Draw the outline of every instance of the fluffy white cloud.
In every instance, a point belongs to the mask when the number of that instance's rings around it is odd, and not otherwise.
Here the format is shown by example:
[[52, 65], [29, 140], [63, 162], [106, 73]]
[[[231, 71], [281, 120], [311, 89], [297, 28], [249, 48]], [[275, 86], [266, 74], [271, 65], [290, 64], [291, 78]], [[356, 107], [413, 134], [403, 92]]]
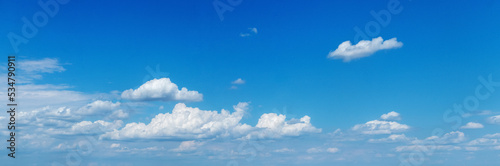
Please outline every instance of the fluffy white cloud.
[[72, 135], [77, 134], [100, 134], [118, 129], [119, 128], [124, 124], [121, 120], [117, 120], [113, 122], [108, 122], [100, 120], [98, 120], [94, 122], [88, 121], [84, 121], [77, 123], [73, 124], [70, 128], [66, 129], [56, 128], [58, 129], [47, 129], [46, 131], [47, 133], [56, 134]]
[[110, 145], [110, 148], [116, 148], [120, 147], [120, 144], [114, 143]]
[[374, 120], [370, 121], [365, 123], [366, 124], [361, 124], [355, 125], [352, 129], [352, 130], [362, 132], [360, 133], [367, 134], [389, 134], [397, 132], [402, 132], [408, 130], [410, 127], [404, 124], [401, 124], [397, 122], [391, 121], [387, 121]]
[[494, 124], [500, 124], [500, 115], [496, 115], [498, 116], [494, 116], [490, 117], [487, 119], [489, 123]]
[[392, 134], [394, 135], [391, 135], [386, 138], [374, 139], [370, 139], [369, 142], [376, 143], [383, 143], [400, 142], [407, 142], [412, 140], [414, 140], [405, 136], [407, 135], [403, 134], [399, 134], [401, 135], [396, 134]]
[[131, 100], [148, 101], [201, 101], [204, 96], [196, 91], [190, 91], [184, 87], [179, 90], [177, 85], [171, 82], [169, 78], [162, 78], [160, 79], [154, 79], [149, 81], [145, 83], [135, 90], [131, 89], [124, 91], [121, 95], [122, 98]]
[[32, 126], [45, 127], [49, 126], [50, 127], [66, 127], [71, 126], [73, 122], [80, 120], [82, 117], [73, 113], [70, 108], [65, 107], [53, 108], [48, 106], [42, 108], [33, 110], [29, 112], [22, 111], [18, 113], [18, 116], [17, 120], [22, 124], [28, 124]]
[[460, 127], [462, 129], [475, 129], [484, 128], [484, 126], [482, 124], [473, 122], [470, 122], [465, 125]]
[[172, 149], [172, 151], [177, 152], [187, 152], [196, 150], [196, 149], [204, 144], [203, 142], [191, 141], [185, 141], [181, 142], [181, 143], [178, 148]]
[[246, 124], [241, 124], [240, 121], [248, 108], [248, 103], [242, 102], [237, 105], [233, 106], [235, 112], [231, 113], [224, 109], [219, 112], [215, 111], [206, 111], [196, 108], [188, 107], [182, 103], [177, 104], [172, 111], [172, 113], [158, 114], [149, 124], [139, 123], [130, 123], [120, 130], [115, 130], [102, 135], [103, 138], [118, 139], [145, 138], [168, 139], [199, 139], [221, 137], [229, 137], [245, 139], [250, 139], [259, 138], [266, 139], [279, 138], [289, 136], [299, 136], [303, 134], [321, 132], [321, 129], [318, 129], [311, 125], [310, 121], [310, 117], [306, 116], [298, 120], [294, 119], [286, 121], [286, 115], [278, 115], [273, 113], [267, 114], [263, 114], [259, 120], [258, 124], [254, 127]]
[[401, 120], [400, 114], [394, 111], [392, 111], [386, 114], [381, 115], [381, 117], [379, 117], [383, 120]]
[[206, 111], [195, 108], [188, 107], [183, 103], [177, 103], [171, 113], [159, 114], [148, 124], [140, 123], [130, 123], [120, 130], [109, 132], [102, 136], [105, 138], [117, 139], [140, 138], [161, 138], [165, 139], [174, 138], [195, 139], [198, 138], [209, 138], [219, 136], [226, 136], [232, 133], [236, 134], [242, 131], [250, 129], [251, 127], [245, 124], [240, 124], [239, 122], [248, 108], [248, 103], [239, 103], [238, 105], [234, 106], [235, 112], [231, 113], [224, 109], [219, 113], [216, 111]]
[[346, 41], [340, 44], [336, 50], [329, 53], [328, 58], [332, 58], [337, 59], [341, 58], [346, 62], [350, 61], [350, 60], [364, 57], [369, 56], [376, 52], [380, 50], [392, 49], [402, 47], [403, 43], [402, 42], [398, 42], [396, 38], [389, 39], [384, 41], [382, 37], [374, 38], [370, 41], [371, 40], [363, 40], [359, 41], [356, 45], [352, 45], [350, 41]]

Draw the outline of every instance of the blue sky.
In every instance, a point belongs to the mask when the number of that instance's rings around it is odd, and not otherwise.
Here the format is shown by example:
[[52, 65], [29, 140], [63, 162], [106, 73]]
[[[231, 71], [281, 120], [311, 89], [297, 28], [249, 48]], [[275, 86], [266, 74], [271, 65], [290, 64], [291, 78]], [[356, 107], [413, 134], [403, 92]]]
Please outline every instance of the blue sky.
[[[178, 1], [118, 2], [48, 1], [58, 4], [58, 10], [52, 17], [36, 2], [1, 2], [0, 18], [5, 23], [1, 25], [0, 53], [6, 55], [17, 54], [19, 101], [18, 157], [13, 160], [4, 155], [0, 158], [2, 162], [24, 165], [49, 165], [56, 162], [67, 166], [67, 155], [77, 154], [79, 165], [222, 165], [473, 165], [497, 165], [500, 152], [500, 104], [499, 86], [494, 83], [488, 88], [484, 82], [500, 82], [499, 49], [500, 4], [495, 1], [428, 1], [424, 0], [358, 1], [240, 1]], [[32, 24], [43, 19], [43, 14], [48, 18], [26, 37], [24, 17]], [[455, 105], [467, 106], [461, 114], [446, 112]], [[13, 44], [10, 33], [25, 38], [27, 43]], [[218, 14], [214, 3], [233, 9]], [[391, 18], [373, 16], [387, 12]], [[6, 138], [8, 133], [4, 127], [1, 134]], [[7, 122], [6, 114], [2, 114], [0, 120]], [[81, 148], [90, 141], [90, 149]], [[359, 38], [358, 27], [365, 37]], [[411, 157], [420, 154], [424, 157], [415, 159]]]

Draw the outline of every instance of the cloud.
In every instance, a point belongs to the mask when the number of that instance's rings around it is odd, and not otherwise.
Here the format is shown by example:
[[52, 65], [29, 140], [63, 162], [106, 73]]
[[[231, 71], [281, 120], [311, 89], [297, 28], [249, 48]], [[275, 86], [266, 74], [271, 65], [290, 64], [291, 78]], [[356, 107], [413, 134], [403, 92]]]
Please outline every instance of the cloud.
[[260, 139], [269, 138], [281, 138], [287, 136], [297, 136], [308, 133], [318, 133], [322, 130], [313, 126], [310, 122], [310, 117], [307, 115], [298, 120], [294, 119], [286, 121], [286, 115], [280, 115], [273, 113], [262, 114], [256, 126], [257, 130], [247, 135], [246, 138], [262, 138]]
[[336, 50], [329, 53], [328, 58], [339, 59], [343, 59], [345, 63], [351, 60], [369, 56], [373, 54], [378, 51], [383, 50], [398, 48], [402, 47], [403, 43], [402, 42], [398, 42], [396, 38], [389, 39], [384, 41], [382, 37], [374, 38], [370, 41], [371, 40], [363, 40], [359, 41], [356, 45], [352, 45], [350, 41], [346, 41], [340, 44]]
[[57, 59], [47, 58], [45, 58], [41, 60], [28, 60], [20, 61], [19, 64], [19, 69], [23, 70], [30, 73], [34, 72], [39, 73], [46, 73], [61, 72], [66, 70], [62, 66]]
[[187, 152], [196, 150], [196, 149], [204, 144], [203, 142], [191, 141], [185, 141], [181, 142], [181, 143], [178, 148], [172, 149], [172, 151], [177, 152]]
[[120, 108], [120, 102], [112, 103], [114, 102], [109, 101], [95, 100], [97, 101], [92, 102], [81, 108], [76, 112], [79, 114], [84, 115], [88, 115], [105, 114], [106, 112], [110, 112], [112, 111]]
[[252, 139], [256, 138], [269, 139], [280, 138], [290, 136], [299, 136], [303, 134], [321, 132], [321, 129], [318, 129], [311, 125], [309, 116], [305, 116], [298, 120], [294, 119], [286, 121], [286, 115], [279, 115], [272, 113], [262, 115], [255, 127], [245, 124], [240, 123], [241, 119], [248, 109], [248, 103], [241, 102], [233, 107], [235, 111], [231, 113], [224, 109], [219, 112], [215, 111], [207, 111], [196, 108], [188, 107], [183, 103], [177, 103], [171, 113], [160, 113], [153, 118], [149, 124], [139, 123], [131, 123], [127, 124], [121, 129], [105, 133], [100, 137], [118, 140], [141, 138], [148, 139], [163, 139], [167, 140], [192, 139], [206, 139], [226, 137], [244, 139]]
[[461, 150], [461, 147], [452, 145], [410, 145], [408, 146], [399, 146], [395, 148], [397, 152], [414, 151], [420, 152], [421, 151], [437, 150], [442, 151], [448, 151]]
[[403, 142], [408, 142], [412, 140], [414, 140], [405, 136], [407, 135], [403, 134], [399, 134], [401, 135], [395, 134], [392, 135], [388, 136], [387, 138], [375, 139], [370, 139], [369, 142], [374, 143], [386, 143]]
[[400, 114], [394, 111], [392, 111], [386, 114], [381, 115], [381, 117], [379, 117], [383, 120], [401, 120]]
[[484, 126], [482, 124], [473, 122], [470, 122], [465, 125], [460, 127], [462, 129], [475, 129], [484, 128]]
[[248, 103], [239, 103], [238, 105], [234, 106], [235, 112], [231, 113], [228, 111], [223, 109], [220, 113], [216, 111], [205, 111], [198, 108], [187, 107], [184, 103], [177, 103], [171, 113], [159, 114], [154, 117], [149, 124], [139, 123], [130, 123], [120, 130], [109, 132], [103, 135], [104, 138], [117, 139], [147, 138], [168, 139], [193, 139], [212, 138], [218, 136], [226, 136], [232, 133], [237, 133], [241, 130], [250, 129], [248, 125], [239, 123], [245, 112], [248, 108]]
[[240, 78], [236, 79], [237, 80], [230, 82], [233, 84], [245, 84], [245, 81]]
[[147, 82], [142, 85], [136, 90], [132, 89], [127, 90], [122, 93], [121, 97], [125, 99], [140, 101], [202, 101], [203, 95], [195, 91], [189, 91], [184, 87], [179, 90], [177, 85], [171, 82], [169, 78], [163, 78], [159, 79], [154, 79]]
[[487, 119], [488, 123], [495, 124], [500, 124], [500, 115], [498, 115], [490, 117]]
[[119, 128], [123, 125], [123, 121], [119, 120], [117, 120], [113, 122], [107, 122], [102, 120], [98, 120], [93, 122], [89, 121], [82, 121], [78, 123], [73, 124], [70, 128], [66, 129], [56, 128], [57, 129], [51, 128], [46, 130], [45, 132], [52, 134], [74, 135], [77, 134], [103, 134], [103, 133], [115, 130]]
[[120, 144], [118, 144], [114, 143], [110, 145], [110, 148], [116, 148], [120, 147]]
[[432, 136], [425, 139], [423, 142], [419, 140], [415, 141], [413, 142], [417, 144], [420, 143], [430, 143], [441, 144], [460, 143], [464, 141], [465, 141], [465, 135], [463, 132], [457, 131], [453, 131], [448, 133], [447, 133], [440, 137], [436, 136]]
[[334, 148], [333, 147], [325, 149], [321, 148], [310, 148], [305, 151], [310, 154], [315, 153], [321, 153], [325, 152], [332, 153], [336, 153], [340, 150], [338, 148]]
[[366, 124], [361, 124], [355, 125], [352, 129], [352, 130], [362, 132], [360, 133], [367, 134], [389, 134], [397, 132], [402, 132], [408, 130], [410, 127], [404, 124], [401, 124], [397, 122], [391, 121], [387, 121], [374, 120], [370, 121], [365, 123]]
[[254, 28], [248, 28], [249, 32], [241, 33], [240, 32], [240, 37], [246, 37], [250, 36], [254, 34], [257, 34], [258, 32], [257, 28], [253, 27]]
[[284, 148], [280, 149], [274, 150], [274, 152], [279, 153], [288, 153], [295, 152], [295, 150], [286, 148]]

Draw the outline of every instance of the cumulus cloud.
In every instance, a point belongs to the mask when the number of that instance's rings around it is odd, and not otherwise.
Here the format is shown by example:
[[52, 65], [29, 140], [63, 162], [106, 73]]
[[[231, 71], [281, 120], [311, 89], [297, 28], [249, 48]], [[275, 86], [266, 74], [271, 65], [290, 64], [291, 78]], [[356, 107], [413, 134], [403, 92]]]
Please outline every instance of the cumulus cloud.
[[322, 130], [313, 126], [310, 122], [310, 117], [307, 115], [299, 119], [293, 119], [286, 122], [286, 115], [279, 115], [275, 113], [268, 113], [262, 115], [259, 120], [256, 126], [257, 130], [252, 132], [245, 137], [248, 138], [280, 138], [286, 136], [298, 136], [307, 133], [318, 133]]
[[484, 128], [484, 126], [482, 124], [473, 122], [470, 122], [465, 125], [460, 127], [462, 129], [475, 129]]
[[363, 40], [359, 41], [356, 45], [352, 45], [351, 41], [346, 41], [340, 44], [336, 50], [329, 53], [328, 58], [338, 59], [342, 59], [346, 62], [351, 60], [369, 56], [373, 54], [378, 51], [383, 50], [398, 48], [402, 47], [403, 43], [398, 41], [394, 38], [384, 41], [382, 37], [374, 38], [370, 41], [371, 40]]
[[387, 121], [374, 120], [370, 121], [365, 123], [366, 124], [361, 124], [355, 125], [352, 129], [352, 130], [362, 132], [360, 133], [367, 134], [389, 134], [398, 132], [402, 132], [408, 130], [410, 127], [404, 124], [401, 124], [397, 122], [391, 121]]
[[379, 117], [383, 120], [401, 120], [400, 114], [394, 111], [392, 111], [386, 114], [381, 115], [381, 117]]
[[245, 139], [262, 138], [280, 138], [288, 136], [297, 136], [308, 133], [314, 133], [321, 132], [321, 129], [318, 129], [311, 125], [309, 116], [305, 116], [298, 120], [294, 119], [286, 121], [286, 115], [278, 115], [273, 113], [267, 114], [263, 114], [255, 127], [245, 124], [241, 124], [240, 121], [248, 108], [249, 103], [242, 102], [232, 107], [235, 111], [231, 113], [224, 109], [219, 112], [215, 111], [207, 111], [197, 108], [187, 107], [184, 103], [180, 103], [175, 106], [171, 113], [159, 114], [148, 124], [140, 123], [131, 123], [127, 124], [122, 129], [109, 132], [101, 136], [102, 138], [117, 139], [117, 140], [138, 138], [165, 139], [204, 139], [222, 137], [228, 137]]
[[122, 98], [131, 100], [144, 101], [200, 101], [203, 99], [203, 95], [196, 91], [190, 91], [184, 87], [179, 90], [177, 85], [171, 82], [169, 78], [162, 78], [160, 79], [154, 79], [147, 82], [142, 85], [137, 89], [131, 89], [124, 91], [121, 95]]
[[239, 78], [237, 79], [236, 80], [231, 82], [233, 84], [244, 84], [245, 82], [243, 79]]

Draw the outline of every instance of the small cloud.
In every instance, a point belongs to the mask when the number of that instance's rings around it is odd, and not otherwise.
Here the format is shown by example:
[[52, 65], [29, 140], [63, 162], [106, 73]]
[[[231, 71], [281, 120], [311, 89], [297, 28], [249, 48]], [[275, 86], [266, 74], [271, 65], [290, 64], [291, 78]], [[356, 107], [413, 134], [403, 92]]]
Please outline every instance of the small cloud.
[[475, 129], [484, 128], [484, 126], [482, 124], [473, 122], [470, 122], [465, 125], [459, 128], [464, 129]]
[[163, 110], [164, 108], [163, 104], [162, 106], [159, 107], [159, 110]]
[[238, 89], [238, 87], [234, 85], [229, 88], [233, 90]]
[[328, 148], [326, 151], [330, 153], [335, 153], [339, 151], [339, 149], [337, 148]]
[[230, 83], [235, 84], [245, 84], [245, 81], [240, 78], [238, 78], [238, 79]]
[[380, 119], [381, 118], [383, 120], [401, 120], [400, 114], [396, 112], [392, 111], [386, 114], [381, 115]]
[[184, 87], [180, 88], [168, 78], [162, 78], [160, 79], [154, 79], [147, 82], [140, 86], [139, 88], [126, 90], [122, 92], [121, 97], [124, 99], [139, 101], [191, 101], [195, 102], [198, 101], [202, 101], [203, 95], [197, 91], [190, 91]]
[[382, 37], [374, 38], [370, 41], [371, 40], [363, 40], [359, 41], [356, 45], [352, 45], [351, 41], [345, 41], [339, 45], [335, 51], [331, 51], [328, 55], [328, 58], [335, 59], [343, 59], [344, 62], [348, 62], [351, 60], [369, 56], [373, 54], [378, 51], [382, 50], [393, 49], [402, 47], [403, 43], [396, 40], [398, 38], [394, 38], [384, 41]]
[[240, 34], [241, 37], [246, 37], [250, 36], [254, 34], [257, 34], [258, 32], [257, 28], [253, 27], [254, 28], [248, 28], [249, 32], [241, 33]]
[[196, 150], [196, 149], [204, 144], [203, 142], [189, 141], [185, 141], [181, 142], [181, 143], [178, 148], [174, 149], [172, 149], [172, 151], [177, 152], [187, 152]]
[[295, 152], [295, 150], [286, 148], [284, 148], [280, 149], [274, 150], [274, 152], [279, 153], [284, 153]]

